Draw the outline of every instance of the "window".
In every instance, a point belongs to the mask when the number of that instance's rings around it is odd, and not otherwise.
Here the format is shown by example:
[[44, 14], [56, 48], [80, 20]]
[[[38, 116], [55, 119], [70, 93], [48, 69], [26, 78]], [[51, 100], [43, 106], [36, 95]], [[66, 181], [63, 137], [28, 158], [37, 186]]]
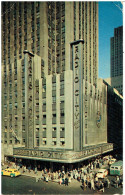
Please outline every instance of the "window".
[[56, 83], [52, 83], [52, 90], [56, 90]]
[[36, 146], [39, 146], [39, 139], [36, 139]]
[[43, 118], [46, 119], [46, 115], [43, 115]]
[[42, 91], [45, 92], [46, 92], [46, 85], [43, 85]]
[[56, 117], [56, 113], [52, 114], [53, 116], [53, 118]]
[[65, 141], [60, 141], [60, 146], [65, 146]]
[[9, 144], [12, 144], [12, 140], [11, 141], [10, 139]]
[[53, 96], [52, 99], [52, 103], [56, 103], [56, 96]]
[[60, 116], [63, 117], [64, 117], [65, 113], [64, 115], [64, 108], [60, 110]]
[[52, 141], [52, 145], [56, 145], [56, 141]]
[[46, 145], [47, 143], [44, 139], [43, 141], [43, 145]]
[[59, 129], [62, 131], [64, 131], [66, 129], [63, 127]]
[[60, 84], [60, 89], [64, 89], [64, 82], [63, 80]]
[[52, 127], [54, 128], [51, 130], [56, 131], [56, 127]]

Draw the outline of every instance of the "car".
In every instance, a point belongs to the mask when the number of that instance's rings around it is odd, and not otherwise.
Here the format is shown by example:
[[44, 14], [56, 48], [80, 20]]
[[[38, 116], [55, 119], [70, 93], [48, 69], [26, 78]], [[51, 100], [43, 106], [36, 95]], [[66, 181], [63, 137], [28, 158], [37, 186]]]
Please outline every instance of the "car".
[[109, 156], [104, 156], [103, 159], [105, 160], [109, 160]]
[[99, 169], [99, 170], [96, 175], [98, 178], [103, 178], [107, 176], [108, 174], [108, 170], [106, 169]]
[[104, 156], [103, 159], [105, 160], [109, 160], [113, 158], [112, 155], [106, 155], [108, 156]]
[[12, 169], [8, 168], [6, 169], [1, 171], [1, 175], [9, 176], [12, 177], [16, 177], [22, 174], [16, 169]]
[[116, 162], [116, 160], [117, 159], [113, 158], [109, 161], [109, 165], [110, 165]]

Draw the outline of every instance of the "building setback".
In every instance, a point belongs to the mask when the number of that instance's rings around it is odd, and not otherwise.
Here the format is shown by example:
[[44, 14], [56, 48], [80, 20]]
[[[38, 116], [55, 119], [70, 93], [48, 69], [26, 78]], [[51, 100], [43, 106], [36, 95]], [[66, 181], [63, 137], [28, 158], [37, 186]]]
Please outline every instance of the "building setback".
[[[112, 150], [112, 144], [107, 144], [107, 86], [100, 80], [98, 80], [98, 4], [94, 2], [17, 2], [14, 4], [11, 2], [2, 2], [2, 36], [3, 34], [2, 43], [2, 137], [3, 147], [2, 151], [4, 156], [11, 156], [17, 158], [25, 158], [57, 162], [69, 163], [82, 161], [93, 156], [101, 154]], [[6, 12], [7, 7], [10, 11]]]

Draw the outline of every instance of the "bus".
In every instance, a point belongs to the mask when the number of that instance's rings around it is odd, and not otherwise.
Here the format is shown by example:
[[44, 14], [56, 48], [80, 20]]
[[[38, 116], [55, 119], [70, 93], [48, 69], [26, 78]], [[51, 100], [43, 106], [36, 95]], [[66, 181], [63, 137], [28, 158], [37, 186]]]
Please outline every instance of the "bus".
[[120, 175], [118, 176], [123, 175], [123, 161], [120, 160], [114, 163], [110, 166], [110, 175]]

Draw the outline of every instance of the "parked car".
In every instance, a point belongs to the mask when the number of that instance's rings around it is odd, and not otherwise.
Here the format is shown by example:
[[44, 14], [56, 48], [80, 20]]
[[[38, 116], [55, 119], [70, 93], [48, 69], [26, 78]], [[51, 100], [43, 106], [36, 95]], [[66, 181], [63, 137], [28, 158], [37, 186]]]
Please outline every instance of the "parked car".
[[116, 160], [117, 159], [113, 158], [109, 161], [109, 165], [110, 165], [116, 162]]
[[11, 169], [9, 168], [1, 171], [1, 175], [9, 176], [12, 177], [16, 177], [22, 174], [16, 169]]
[[106, 169], [99, 169], [99, 170], [96, 175], [98, 178], [103, 178], [107, 176], [108, 174], [108, 170]]
[[104, 156], [103, 159], [105, 160], [109, 160], [109, 156]]

